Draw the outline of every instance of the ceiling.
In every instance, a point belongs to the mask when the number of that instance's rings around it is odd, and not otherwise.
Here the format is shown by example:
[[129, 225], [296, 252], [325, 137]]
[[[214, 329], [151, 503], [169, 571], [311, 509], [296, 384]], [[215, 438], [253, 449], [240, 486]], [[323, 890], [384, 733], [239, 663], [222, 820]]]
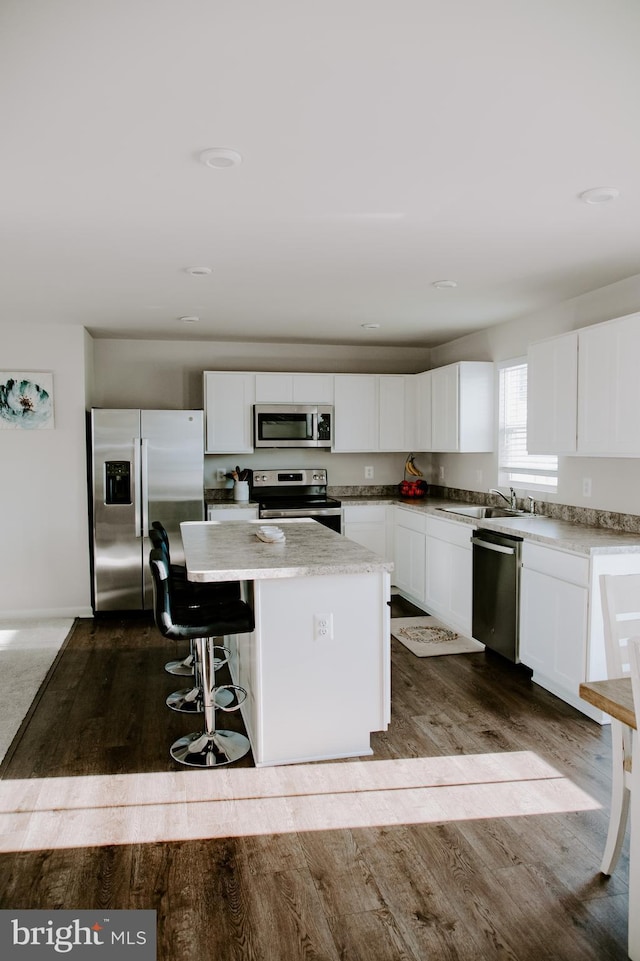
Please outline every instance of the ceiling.
[[[633, 0], [164, 0], [3, 0], [0, 4], [0, 324], [82, 324], [96, 337], [119, 337], [432, 346], [640, 273], [640, 4]], [[200, 162], [202, 150], [231, 147], [243, 157], [238, 166], [214, 169]], [[620, 190], [614, 202], [586, 205], [577, 195], [600, 185]], [[193, 277], [190, 266], [209, 267], [211, 273]], [[456, 288], [436, 289], [439, 280], [454, 280]]]

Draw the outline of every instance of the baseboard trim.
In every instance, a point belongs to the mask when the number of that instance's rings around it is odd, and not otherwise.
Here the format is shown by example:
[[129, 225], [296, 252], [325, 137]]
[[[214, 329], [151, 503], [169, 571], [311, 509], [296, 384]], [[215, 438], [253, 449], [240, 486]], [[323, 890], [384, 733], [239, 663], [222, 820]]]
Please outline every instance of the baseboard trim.
[[17, 620], [50, 619], [53, 618], [82, 618], [93, 617], [93, 611], [91, 607], [66, 607], [64, 608], [50, 608], [7, 610], [0, 610], [0, 620], [12, 619]]

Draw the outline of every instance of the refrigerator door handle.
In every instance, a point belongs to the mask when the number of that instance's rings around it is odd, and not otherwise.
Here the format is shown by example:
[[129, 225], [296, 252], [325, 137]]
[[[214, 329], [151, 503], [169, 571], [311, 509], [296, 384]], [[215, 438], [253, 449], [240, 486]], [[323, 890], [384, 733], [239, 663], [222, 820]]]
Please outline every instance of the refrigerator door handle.
[[141, 499], [142, 521], [142, 537], [148, 537], [149, 529], [149, 484], [148, 461], [148, 440], [142, 437], [141, 442]]
[[140, 437], [134, 437], [132, 442], [133, 444], [133, 533], [134, 537], [140, 537], [140, 530], [142, 526], [142, 517], [140, 511]]

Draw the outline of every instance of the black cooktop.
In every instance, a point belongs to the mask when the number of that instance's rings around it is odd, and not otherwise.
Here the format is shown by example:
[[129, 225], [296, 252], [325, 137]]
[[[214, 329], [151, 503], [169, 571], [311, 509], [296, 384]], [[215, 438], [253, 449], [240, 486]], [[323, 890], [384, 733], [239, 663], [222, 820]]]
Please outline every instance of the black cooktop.
[[270, 509], [274, 508], [281, 509], [328, 508], [337, 508], [341, 507], [341, 501], [335, 498], [320, 494], [303, 494], [298, 490], [293, 494], [279, 490], [275, 493], [270, 493], [263, 490], [254, 492], [254, 497], [262, 508]]

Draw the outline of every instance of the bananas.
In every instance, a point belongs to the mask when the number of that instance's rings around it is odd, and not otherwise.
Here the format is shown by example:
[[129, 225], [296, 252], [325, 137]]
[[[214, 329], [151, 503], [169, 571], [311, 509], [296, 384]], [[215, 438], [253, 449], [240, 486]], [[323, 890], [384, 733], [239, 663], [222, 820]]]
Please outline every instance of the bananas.
[[417, 468], [414, 462], [415, 456], [412, 452], [407, 458], [405, 462], [404, 468], [406, 473], [413, 476], [418, 477], [423, 477], [423, 472], [418, 468]]

